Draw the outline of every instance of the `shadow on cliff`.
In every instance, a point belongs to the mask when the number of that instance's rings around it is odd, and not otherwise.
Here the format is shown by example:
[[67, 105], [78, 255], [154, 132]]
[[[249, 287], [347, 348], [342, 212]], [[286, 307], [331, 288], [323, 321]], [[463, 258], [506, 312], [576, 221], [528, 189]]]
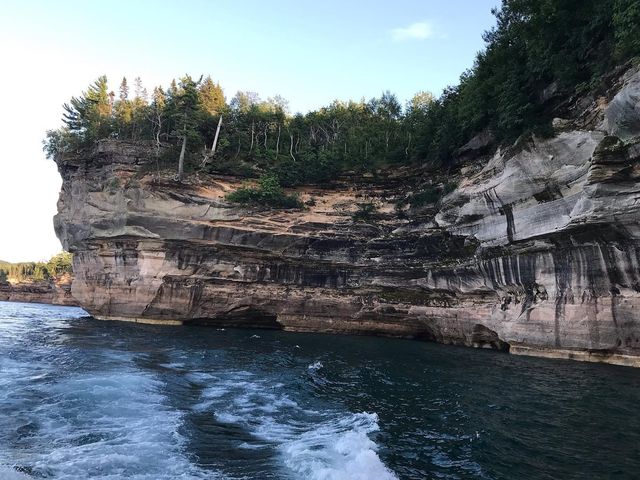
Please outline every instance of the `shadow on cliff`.
[[199, 326], [230, 327], [267, 329], [282, 330], [282, 326], [277, 320], [277, 315], [258, 309], [251, 307], [241, 307], [213, 317], [201, 318], [196, 318], [184, 321], [184, 325]]
[[462, 339], [458, 342], [454, 341], [436, 328], [432, 328], [426, 326], [412, 338], [416, 340], [447, 344], [447, 343], [486, 349], [490, 349], [505, 352], [510, 352], [510, 344], [500, 338], [496, 332], [481, 324], [475, 324], [469, 338]]

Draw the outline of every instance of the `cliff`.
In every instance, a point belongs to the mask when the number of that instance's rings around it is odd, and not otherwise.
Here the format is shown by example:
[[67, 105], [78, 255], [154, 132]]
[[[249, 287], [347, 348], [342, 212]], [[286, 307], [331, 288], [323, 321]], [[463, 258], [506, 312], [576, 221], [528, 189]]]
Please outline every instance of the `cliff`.
[[41, 303], [57, 305], [76, 306], [77, 304], [76, 300], [72, 297], [71, 292], [72, 277], [68, 273], [51, 280], [35, 282], [5, 283], [0, 283], [0, 301], [8, 301], [34, 303]]
[[[251, 326], [299, 331], [376, 334], [535, 354], [640, 366], [640, 212], [636, 206], [640, 196], [640, 73], [634, 68], [612, 82], [611, 89], [602, 95], [573, 98], [564, 110], [566, 118], [555, 118], [553, 138], [524, 137], [508, 148], [491, 149], [489, 133], [474, 138], [460, 152], [459, 168], [446, 176], [402, 168], [370, 178], [347, 178], [327, 188], [311, 187], [296, 189], [309, 208], [289, 211], [241, 208], [225, 201], [224, 196], [242, 183], [237, 178], [198, 174], [181, 183], [154, 174], [153, 150], [146, 145], [104, 140], [90, 154], [59, 157], [57, 161], [63, 181], [54, 227], [65, 249], [74, 253], [73, 297], [94, 317], [145, 322]], [[415, 199], [426, 182], [455, 184], [453, 191], [422, 206]]]

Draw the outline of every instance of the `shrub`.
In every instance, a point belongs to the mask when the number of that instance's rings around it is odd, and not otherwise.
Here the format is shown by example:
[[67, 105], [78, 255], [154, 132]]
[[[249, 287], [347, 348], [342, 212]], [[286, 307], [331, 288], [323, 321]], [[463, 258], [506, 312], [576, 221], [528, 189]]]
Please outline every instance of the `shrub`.
[[436, 204], [441, 198], [455, 190], [457, 186], [455, 182], [447, 182], [441, 186], [429, 185], [425, 187], [422, 191], [414, 194], [404, 201], [409, 204], [411, 208], [417, 208], [432, 204]]
[[377, 213], [377, 209], [376, 205], [372, 202], [366, 202], [362, 203], [357, 203], [358, 209], [353, 215], [353, 221], [363, 221], [365, 222], [370, 221], [374, 218]]
[[441, 197], [441, 193], [440, 189], [434, 186], [427, 186], [424, 190], [411, 196], [409, 200], [410, 208], [418, 208], [430, 204], [435, 204]]
[[278, 179], [275, 175], [268, 174], [260, 177], [257, 187], [245, 186], [240, 188], [226, 196], [226, 199], [231, 202], [243, 205], [263, 206], [282, 209], [299, 209], [303, 208], [303, 204], [297, 195], [287, 195], [283, 190]]

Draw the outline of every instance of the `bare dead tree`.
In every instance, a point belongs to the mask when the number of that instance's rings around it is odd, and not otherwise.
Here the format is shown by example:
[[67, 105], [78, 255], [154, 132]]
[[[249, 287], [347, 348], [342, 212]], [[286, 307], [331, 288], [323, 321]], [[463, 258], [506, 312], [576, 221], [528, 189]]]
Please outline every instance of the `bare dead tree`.
[[293, 160], [296, 161], [296, 159], [293, 153], [294, 138], [292, 133], [290, 133], [290, 155]]
[[251, 154], [251, 153], [253, 149], [254, 143], [255, 125], [254, 121], [252, 121], [251, 128], [251, 141], [249, 153]]
[[206, 145], [205, 148], [205, 152], [203, 160], [201, 164], [201, 168], [205, 166], [209, 159], [215, 157], [216, 148], [221, 128], [222, 122], [222, 115], [220, 115], [215, 134], [210, 153], [206, 154]]
[[187, 135], [186, 114], [185, 117], [185, 122], [183, 131], [181, 152], [179, 157], [178, 170], [178, 181], [182, 181], [183, 177], [184, 169], [184, 160], [186, 148], [187, 139]]

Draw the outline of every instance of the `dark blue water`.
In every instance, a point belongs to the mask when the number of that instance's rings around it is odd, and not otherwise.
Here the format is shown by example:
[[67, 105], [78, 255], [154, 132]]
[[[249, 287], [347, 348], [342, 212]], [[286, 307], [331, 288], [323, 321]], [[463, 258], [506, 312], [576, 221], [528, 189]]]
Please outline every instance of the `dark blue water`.
[[0, 478], [103, 479], [428, 479], [629, 479], [640, 478], [640, 369], [537, 359], [425, 343], [385, 339], [191, 327], [159, 327], [88, 320], [80, 309], [35, 305], [0, 303]]

